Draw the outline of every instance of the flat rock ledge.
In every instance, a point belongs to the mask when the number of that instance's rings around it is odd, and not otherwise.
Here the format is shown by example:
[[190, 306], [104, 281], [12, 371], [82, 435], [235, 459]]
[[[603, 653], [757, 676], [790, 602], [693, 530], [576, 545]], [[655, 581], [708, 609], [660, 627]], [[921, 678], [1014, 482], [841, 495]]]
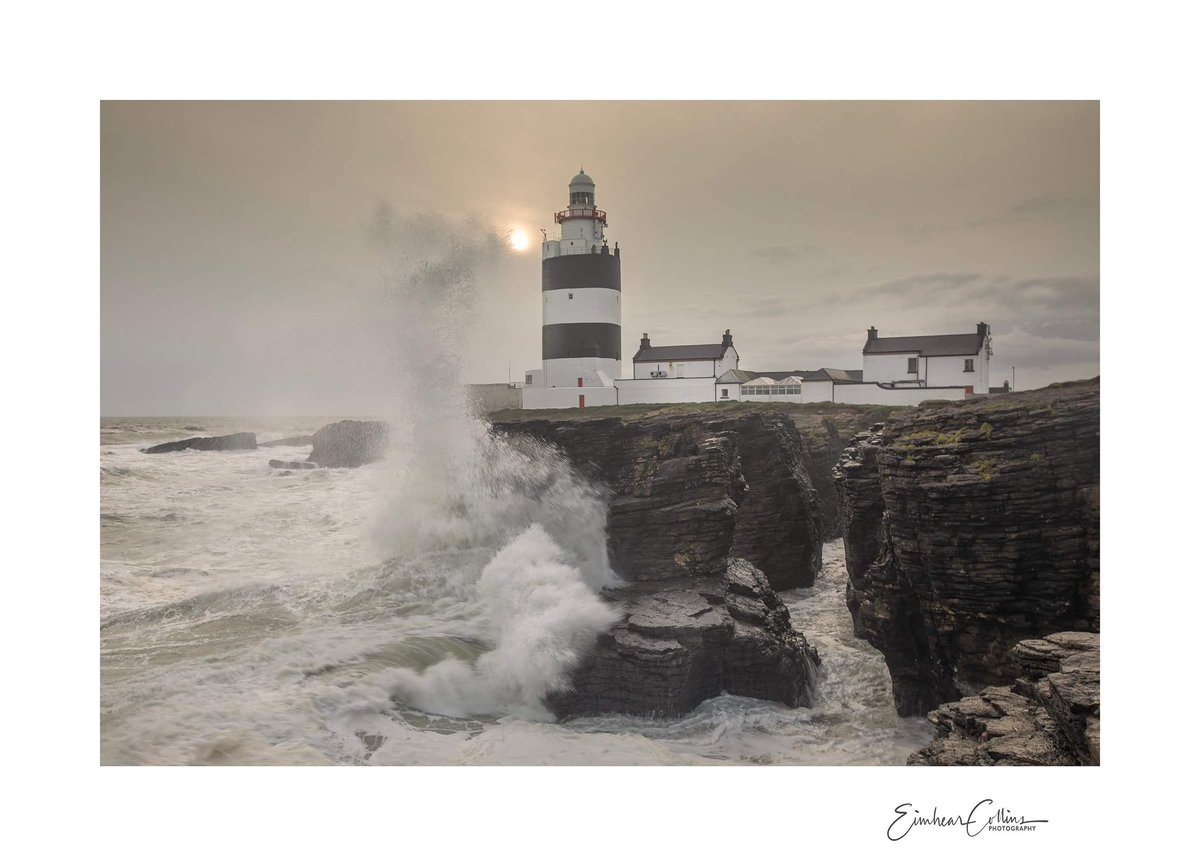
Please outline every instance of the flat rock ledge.
[[733, 559], [723, 575], [706, 581], [682, 580], [629, 584], [603, 590], [606, 600], [625, 609], [624, 619], [599, 639], [575, 673], [572, 690], [549, 694], [545, 702], [560, 718], [611, 713], [663, 716], [682, 716], [703, 701], [724, 692], [779, 702], [791, 707], [811, 705], [818, 655], [801, 633], [792, 628], [789, 611], [769, 585], [764, 573], [745, 560]]
[[257, 449], [256, 434], [251, 432], [241, 432], [233, 434], [211, 437], [195, 437], [184, 440], [160, 444], [141, 449], [142, 453], [153, 454], [191, 450], [214, 451], [251, 450]]
[[938, 729], [934, 742], [909, 757], [909, 765], [1010, 765], [1029, 766], [1100, 765], [1100, 676], [1099, 633], [1063, 632], [1018, 642], [1009, 655], [1022, 674], [1011, 687], [988, 686], [977, 695], [940, 706], [927, 716]]

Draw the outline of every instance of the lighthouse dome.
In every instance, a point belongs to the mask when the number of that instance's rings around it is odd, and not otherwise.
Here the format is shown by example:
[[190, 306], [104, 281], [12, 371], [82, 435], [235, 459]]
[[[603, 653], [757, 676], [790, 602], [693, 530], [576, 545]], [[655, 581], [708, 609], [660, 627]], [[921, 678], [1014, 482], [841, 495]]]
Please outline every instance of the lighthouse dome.
[[570, 185], [570, 189], [589, 187], [594, 189], [595, 184], [592, 178], [586, 174], [581, 169], [579, 173], [572, 178]]

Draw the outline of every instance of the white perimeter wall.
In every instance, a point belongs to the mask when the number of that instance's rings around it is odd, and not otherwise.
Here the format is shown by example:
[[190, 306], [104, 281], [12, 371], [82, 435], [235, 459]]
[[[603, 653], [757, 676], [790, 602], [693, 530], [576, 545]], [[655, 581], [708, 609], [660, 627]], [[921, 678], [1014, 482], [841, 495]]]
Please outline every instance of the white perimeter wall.
[[555, 409], [578, 408], [580, 395], [584, 397], [586, 406], [594, 406], [615, 405], [617, 401], [617, 391], [610, 387], [585, 387], [533, 388], [527, 387], [520, 390], [521, 396], [521, 409]]
[[802, 402], [814, 403], [815, 402], [831, 402], [834, 400], [833, 389], [833, 381], [821, 381], [803, 382], [801, 386]]
[[[962, 400], [965, 396], [965, 389], [961, 387], [953, 388], [901, 388], [893, 389], [883, 388], [871, 383], [862, 384], [837, 384], [834, 390], [833, 402], [863, 405], [915, 406], [926, 400]], [[815, 402], [809, 398], [803, 402]]]
[[606, 323], [621, 324], [621, 292], [607, 288], [592, 287], [543, 291], [543, 324], [584, 323]]
[[718, 385], [712, 377], [704, 379], [658, 380], [621, 379], [616, 381], [616, 387], [591, 387], [519, 388], [523, 409], [577, 408], [579, 396], [584, 395], [587, 406], [650, 404], [723, 402], [716, 396], [721, 388], [728, 388], [731, 400], [740, 399], [747, 402], [792, 402], [809, 403], [829, 401], [846, 404], [869, 405], [914, 406], [926, 400], [962, 400], [966, 395], [964, 387], [884, 389], [873, 383], [847, 384], [817, 383], [818, 387], [802, 386], [802, 395], [769, 395], [740, 396], [740, 386], [736, 384]]
[[714, 377], [709, 376], [705, 378], [679, 379], [623, 379], [616, 382], [620, 405], [696, 402], [713, 402], [715, 398], [715, 388], [724, 386], [717, 386]]
[[803, 394], [746, 394], [739, 399], [744, 402], [759, 402], [768, 403], [789, 402], [793, 403], [814, 402], [812, 399], [808, 398]]

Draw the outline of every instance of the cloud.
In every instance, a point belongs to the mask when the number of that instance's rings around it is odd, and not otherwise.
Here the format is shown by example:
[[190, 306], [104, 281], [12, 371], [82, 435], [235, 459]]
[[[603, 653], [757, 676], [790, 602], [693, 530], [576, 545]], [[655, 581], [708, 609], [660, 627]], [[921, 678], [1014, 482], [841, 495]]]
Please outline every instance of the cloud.
[[902, 228], [902, 232], [914, 242], [922, 242], [955, 231], [970, 230], [1056, 219], [1065, 220], [1098, 210], [1098, 203], [1094, 200], [1073, 196], [1042, 194], [1021, 201], [999, 212], [954, 223], [930, 223]]
[[753, 257], [766, 259], [771, 266], [779, 266], [786, 262], [797, 258], [814, 256], [823, 252], [823, 248], [805, 244], [791, 244], [789, 245], [775, 245], [760, 247], [748, 250], [746, 254]]
[[973, 272], [932, 272], [919, 274], [825, 295], [822, 300], [830, 306], [868, 307], [872, 310], [917, 310], [922, 317], [951, 315], [960, 318], [966, 309], [969, 318], [987, 314], [1013, 322], [1088, 320], [1099, 323], [1099, 278], [1088, 275], [1045, 276], [1017, 279], [1002, 275], [989, 275]]

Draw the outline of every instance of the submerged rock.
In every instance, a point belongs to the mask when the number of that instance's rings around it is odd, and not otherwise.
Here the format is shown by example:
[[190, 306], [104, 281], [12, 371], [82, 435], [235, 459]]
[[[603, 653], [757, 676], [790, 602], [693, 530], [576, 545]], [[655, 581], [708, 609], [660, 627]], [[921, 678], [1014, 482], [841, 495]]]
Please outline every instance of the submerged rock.
[[344, 420], [323, 426], [312, 435], [312, 451], [307, 460], [321, 467], [339, 468], [356, 467], [381, 460], [385, 454], [387, 439], [387, 428], [382, 422], [369, 421]]
[[572, 690], [550, 694], [545, 702], [561, 718], [610, 712], [672, 716], [688, 712], [702, 701], [725, 692], [780, 702], [793, 707], [810, 705], [818, 656], [801, 633], [793, 629], [787, 608], [770, 587], [764, 574], [745, 560], [734, 559], [722, 577], [700, 582], [684, 579], [630, 584], [604, 590], [605, 599], [624, 609], [625, 617], [600, 639], [574, 674]]
[[243, 450], [253, 450], [257, 447], [256, 434], [249, 432], [240, 432], [234, 434], [212, 437], [196, 437], [184, 440], [156, 445], [141, 449], [142, 453], [153, 454], [173, 452], [187, 450], [209, 450], [220, 451]]
[[987, 687], [977, 695], [943, 705], [928, 715], [938, 729], [934, 742], [910, 756], [908, 764], [937, 765], [1096, 765], [1100, 764], [1100, 673], [1099, 634], [1066, 631], [1019, 642], [1009, 653], [1022, 675], [1009, 687]]
[[312, 462], [290, 461], [285, 461], [272, 458], [269, 462], [269, 467], [277, 469], [300, 470], [306, 470], [318, 468], [317, 464]]
[[862, 435], [844, 453], [835, 474], [840, 498], [848, 572], [847, 601], [858, 634], [882, 651], [892, 676], [895, 705], [902, 715], [920, 714], [986, 686], [1009, 684], [1020, 671], [1008, 649], [1024, 639], [1064, 630], [1099, 631], [1099, 379], [1014, 394], [949, 403], [931, 403], [893, 416]]

